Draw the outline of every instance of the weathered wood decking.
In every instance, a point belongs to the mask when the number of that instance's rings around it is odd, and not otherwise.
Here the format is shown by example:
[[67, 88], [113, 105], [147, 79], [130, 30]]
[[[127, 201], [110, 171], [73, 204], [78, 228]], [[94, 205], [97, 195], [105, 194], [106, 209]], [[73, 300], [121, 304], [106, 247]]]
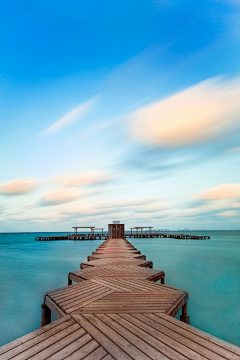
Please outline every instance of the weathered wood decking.
[[[240, 348], [230, 344], [188, 325], [189, 320], [187, 309], [188, 292], [164, 284], [165, 273], [161, 270], [155, 270], [148, 267], [146, 257], [140, 258], [141, 254], [125, 239], [108, 239], [83, 264], [89, 263], [86, 268], [68, 273], [69, 284], [75, 280], [76, 284], [47, 292], [42, 307], [42, 327], [0, 348], [0, 360], [13, 359], [17, 360], [32, 359], [38, 360], [49, 359], [54, 360], [67, 359], [110, 360], [114, 359], [125, 360], [133, 359], [144, 360], [148, 359], [163, 360], [204, 360], [240, 360]], [[60, 319], [49, 324], [51, 311]], [[181, 307], [182, 311], [181, 321], [173, 318]], [[162, 279], [162, 284], [155, 284], [158, 279]]]

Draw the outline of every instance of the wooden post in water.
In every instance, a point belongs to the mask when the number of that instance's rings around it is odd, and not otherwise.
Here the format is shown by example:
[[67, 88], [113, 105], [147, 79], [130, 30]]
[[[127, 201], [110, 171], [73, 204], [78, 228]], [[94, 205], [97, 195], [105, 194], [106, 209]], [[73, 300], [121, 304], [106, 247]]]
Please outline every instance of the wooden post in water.
[[40, 327], [42, 327], [50, 323], [51, 323], [51, 310], [44, 304], [42, 304], [41, 307], [41, 322]]
[[182, 310], [182, 315], [180, 315], [180, 320], [188, 324], [190, 324], [190, 317], [188, 315], [188, 309], [187, 302], [183, 305]]
[[68, 286], [72, 285], [72, 281], [68, 276]]

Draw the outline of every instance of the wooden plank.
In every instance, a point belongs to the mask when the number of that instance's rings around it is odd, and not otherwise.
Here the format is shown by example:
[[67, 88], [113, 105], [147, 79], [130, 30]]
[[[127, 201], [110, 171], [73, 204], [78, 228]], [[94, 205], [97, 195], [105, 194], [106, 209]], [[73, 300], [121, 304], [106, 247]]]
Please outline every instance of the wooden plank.
[[88, 356], [88, 360], [101, 360], [106, 357], [107, 353], [102, 347], [98, 347], [97, 349], [90, 354]]
[[64, 359], [72, 354], [79, 349], [92, 340], [92, 337], [88, 334], [86, 332], [83, 328], [85, 335], [82, 336], [76, 339], [77, 340], [72, 339], [72, 342], [68, 345], [48, 358], [48, 360], [60, 360]]
[[139, 259], [146, 260], [146, 256], [145, 255], [137, 254], [131, 254], [124, 252], [126, 253], [115, 253], [117, 254], [109, 253], [105, 254], [105, 253], [93, 255], [89, 255], [87, 259], [88, 259], [88, 261], [99, 259], [104, 259], [116, 257], [114, 258], [135, 258]]
[[69, 325], [69, 319], [71, 324], [73, 322], [69, 315], [66, 315], [65, 317], [61, 319], [51, 323], [34, 331], [19, 338], [5, 345], [0, 348], [0, 355], [9, 351], [39, 336], [57, 327], [63, 323], [67, 321]]
[[73, 360], [92, 359], [91, 354], [94, 350], [99, 348], [99, 344], [94, 340], [91, 340], [90, 342], [85, 345], [69, 356], [68, 357], [67, 359], [69, 360]]
[[110, 355], [109, 354], [102, 359], [103, 360], [114, 360], [114, 358]]
[[58, 306], [47, 296], [45, 298], [45, 304], [54, 314], [58, 319], [63, 317], [66, 316], [66, 312], [65, 312]]
[[60, 293], [61, 294], [56, 293], [51, 296], [52, 299], [57, 302], [62, 302], [63, 304], [65, 300], [68, 299], [68, 300], [72, 298], [72, 299], [76, 298], [76, 297], [81, 299], [81, 298], [85, 297], [90, 293], [105, 289], [107, 289], [107, 287], [103, 285], [91, 282], [92, 281], [85, 281], [86, 284], [87, 282], [87, 286], [83, 287], [81, 283], [79, 284], [75, 284], [78, 286], [76, 287], [75, 287], [74, 291], [71, 291], [71, 287], [69, 288], [68, 286], [69, 291], [64, 292], [64, 294]]
[[108, 316], [104, 314], [98, 314], [95, 316], [115, 331], [120, 335], [125, 338], [132, 344], [136, 347], [143, 353], [141, 358], [142, 360], [147, 359], [159, 359], [159, 352], [147, 344], [146, 343], [146, 342], [142, 340], [127, 329], [123, 327]]
[[[237, 355], [236, 359], [240, 358], [240, 348], [236, 346], [218, 338], [210, 334], [196, 328], [192, 326], [182, 322], [167, 315], [157, 313], [156, 315], [159, 319], [158, 321], [157, 317], [155, 321], [162, 322], [165, 326], [181, 333], [185, 336], [193, 340], [205, 345], [208, 349], [214, 349], [219, 353], [224, 355], [227, 359], [229, 358], [234, 359], [233, 355]], [[213, 348], [213, 345], [215, 345], [219, 348]], [[148, 314], [143, 314], [148, 317]]]
[[185, 303], [187, 303], [188, 297], [188, 295], [187, 294], [183, 294], [182, 296], [181, 294], [181, 299], [179, 298], [173, 303], [166, 313], [166, 314], [170, 315], [174, 317], [177, 313], [179, 310], [180, 309], [182, 308]]
[[84, 338], [85, 342], [87, 337], [88, 340], [89, 336], [91, 342], [91, 338], [86, 332], [83, 328], [81, 328], [76, 331], [66, 336], [65, 336], [58, 341], [47, 347], [45, 347], [45, 343], [44, 343], [42, 348], [38, 347], [40, 351], [33, 356], [31, 356], [31, 360], [43, 360], [47, 359], [52, 356], [56, 356], [56, 352], [58, 355], [57, 359], [62, 358], [62, 355], [66, 354], [65, 353], [65, 349], [74, 342], [80, 339]]
[[108, 291], [102, 292], [92, 296], [90, 299], [86, 300], [83, 302], [77, 304], [76, 303], [74, 307], [73, 304], [70, 304], [71, 307], [67, 308], [66, 307], [66, 312], [70, 313], [71, 312], [78, 310], [83, 307], [84, 307], [89, 304], [90, 304], [95, 301], [101, 298], [102, 297], [107, 295], [114, 291], [109, 289]]
[[[167, 359], [176, 360], [184, 360], [188, 359], [195, 360], [201, 360], [198, 358], [193, 358], [185, 356], [180, 353], [176, 350], [162, 342], [161, 338], [159, 338], [157, 332], [153, 328], [149, 327], [147, 331], [143, 328], [141, 323], [137, 323], [133, 317], [129, 314], [123, 314], [119, 315], [115, 314], [108, 314], [108, 316], [130, 331], [144, 341], [150, 346], [154, 348], [160, 352], [159, 357], [162, 353], [163, 358]], [[205, 358], [201, 358], [202, 360]]]
[[76, 275], [72, 273], [69, 273], [68, 276], [68, 278], [72, 280], [73, 281], [78, 282], [80, 282], [86, 279], [81, 278], [81, 277]]
[[190, 358], [194, 358], [199, 359], [205, 358], [213, 360], [223, 360], [225, 357], [220, 356], [214, 352], [210, 351], [203, 346], [199, 345], [185, 337], [181, 336], [180, 334], [173, 331], [165, 327], [158, 322], [154, 321], [154, 320], [140, 314], [135, 314], [132, 316], [139, 320], [142, 325], [143, 330], [150, 327], [159, 331], [158, 338], [163, 342], [186, 356], [190, 356]]
[[114, 266], [133, 265], [139, 266], [142, 267], [148, 267], [152, 268], [153, 264], [152, 261], [145, 260], [133, 258], [109, 258], [105, 259], [100, 259], [83, 262], [81, 263], [80, 268], [83, 269], [90, 267], [101, 266], [109, 265], [113, 264]]
[[70, 319], [69, 321], [61, 323], [60, 325], [38, 336], [37, 336], [30, 340], [16, 347], [10, 351], [1, 355], [1, 360], [5, 360], [12, 359], [15, 355], [15, 359], [24, 359], [34, 355], [38, 352], [44, 347], [48, 346], [52, 343], [63, 337], [69, 333], [71, 333], [79, 329], [79, 325], [75, 323], [74, 319]]
[[86, 319], [97, 327], [99, 331], [100, 331], [110, 339], [129, 356], [136, 360], [142, 360], [149, 359], [147, 356], [130, 342], [114, 330], [105, 324], [105, 323], [95, 316], [91, 314], [83, 314], [84, 318]]
[[79, 314], [72, 314], [71, 316], [84, 328], [86, 332], [90, 334], [94, 339], [96, 339], [99, 344], [115, 359], [127, 360], [131, 360], [131, 357], [126, 354], [118, 345], [104, 334], [94, 325], [81, 315]]

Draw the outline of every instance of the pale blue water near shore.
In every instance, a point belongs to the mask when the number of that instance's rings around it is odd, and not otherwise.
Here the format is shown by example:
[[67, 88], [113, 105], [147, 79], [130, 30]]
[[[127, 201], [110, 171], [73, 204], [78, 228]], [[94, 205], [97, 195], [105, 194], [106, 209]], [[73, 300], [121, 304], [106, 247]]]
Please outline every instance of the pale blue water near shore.
[[[212, 231], [202, 233], [211, 235], [211, 240], [196, 241], [192, 240], [159, 239], [131, 239], [132, 243], [153, 262], [155, 268], [164, 270], [166, 274], [166, 283], [189, 291], [189, 313], [192, 325], [239, 346], [240, 346], [240, 316], [239, 312], [240, 294], [240, 231]], [[67, 272], [79, 269], [79, 264], [100, 245], [103, 241], [87, 241], [79, 242], [69, 241], [35, 242], [35, 236], [40, 235], [36, 233], [27, 234], [0, 234], [0, 287], [1, 291], [0, 308], [0, 346], [40, 327], [40, 307], [45, 292], [63, 286], [67, 285]], [[202, 234], [198, 232], [193, 234]]]

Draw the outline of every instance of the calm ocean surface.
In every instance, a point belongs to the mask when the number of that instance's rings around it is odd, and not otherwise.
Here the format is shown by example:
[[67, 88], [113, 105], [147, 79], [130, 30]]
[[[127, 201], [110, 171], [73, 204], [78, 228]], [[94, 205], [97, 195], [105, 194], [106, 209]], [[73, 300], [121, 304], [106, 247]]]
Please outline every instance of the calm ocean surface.
[[[192, 325], [239, 346], [240, 345], [240, 231], [212, 231], [208, 232], [194, 232], [194, 234], [209, 234], [212, 239], [199, 241], [193, 240], [158, 239], [130, 240], [148, 259], [153, 261], [154, 267], [165, 271], [167, 284], [189, 291], [189, 313]], [[43, 301], [43, 295], [47, 291], [67, 285], [67, 275], [69, 271], [78, 270], [82, 261], [86, 261], [87, 256], [91, 254], [103, 241], [85, 241], [79, 242], [69, 241], [35, 242], [35, 236], [42, 235], [54, 235], [46, 233], [28, 233], [24, 234], [0, 234], [0, 289], [1, 293], [0, 304], [0, 346], [40, 327], [40, 306]]]

